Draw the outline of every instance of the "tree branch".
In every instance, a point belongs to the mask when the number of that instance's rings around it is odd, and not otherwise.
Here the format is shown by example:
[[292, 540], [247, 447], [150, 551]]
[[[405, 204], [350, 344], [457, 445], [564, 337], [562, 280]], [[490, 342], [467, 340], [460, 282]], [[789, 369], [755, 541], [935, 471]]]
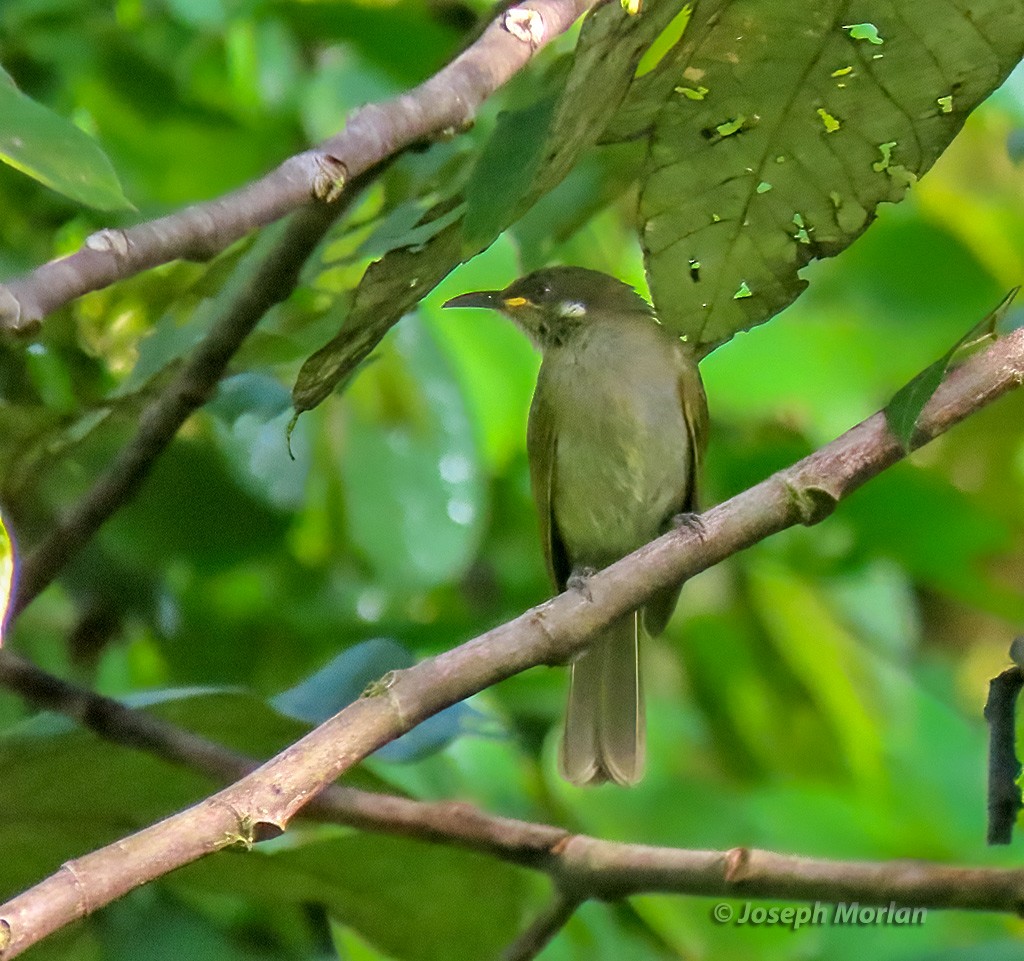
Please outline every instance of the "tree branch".
[[355, 192], [351, 190], [342, 206], [310, 206], [299, 212], [253, 271], [250, 283], [245, 284], [222, 316], [215, 319], [209, 331], [165, 389], [151, 401], [143, 411], [135, 437], [120, 450], [112, 462], [70, 512], [56, 521], [37, 545], [19, 562], [7, 626], [59, 573], [70, 559], [87, 543], [105, 521], [137, 492], [159, 455], [165, 450], [187, 418], [207, 401], [234, 354], [270, 308], [287, 298], [296, 286], [301, 267]]
[[[1019, 666], [1015, 665], [990, 681], [988, 697], [984, 709], [984, 716], [989, 726], [988, 780], [988, 821], [987, 840], [989, 844], [1010, 844], [1018, 814], [1023, 808], [1021, 790], [1017, 782], [1021, 772], [1021, 765], [1016, 752], [1016, 712], [1017, 700], [1024, 683], [1024, 677]], [[1015, 648], [1020, 648], [1023, 640], [1019, 638], [1014, 643]]]
[[[561, 828], [488, 815], [463, 802], [423, 802], [334, 784], [311, 801], [301, 814], [311, 819], [424, 840], [453, 844], [524, 866], [537, 868], [551, 848], [570, 834]], [[0, 683], [38, 707], [65, 715], [109, 742], [141, 750], [223, 782], [235, 781], [256, 770], [261, 763], [108, 697], [100, 695], [47, 673], [9, 650], [0, 652]]]
[[[825, 517], [841, 499], [906, 454], [879, 412], [805, 459], [703, 514], [701, 526], [679, 527], [590, 578], [588, 595], [571, 590], [464, 644], [403, 671], [388, 673], [369, 693], [249, 775], [193, 807], [107, 847], [81, 857], [0, 908], [0, 938], [7, 936], [6, 960], [63, 925], [153, 879], [225, 846], [278, 834], [311, 799], [361, 759], [440, 710], [531, 666], [563, 663], [595, 633], [649, 597], [796, 523], [813, 524]], [[902, 904], [1017, 910], [1023, 902], [1020, 872], [902, 865], [845, 865], [757, 853], [663, 852], [659, 849], [576, 840], [555, 847], [552, 854], [566, 853], [574, 881], [587, 884], [590, 896], [615, 897], [640, 889], [712, 893], [744, 884], [736, 890], [768, 891], [767, 869], [787, 897], [878, 897], [899, 898]], [[1024, 381], [1024, 327], [1004, 337], [951, 373], [925, 406], [913, 443], [917, 448]], [[709, 888], [699, 878], [716, 877], [718, 886]], [[595, 882], [585, 872], [602, 869]]]
[[[478, 106], [517, 72], [546, 44], [565, 31], [598, 0], [527, 0], [517, 8], [501, 13], [474, 43], [439, 72], [413, 90], [381, 104], [367, 105], [350, 116], [341, 132], [314, 149], [292, 156], [269, 174], [225, 196], [143, 224], [120, 230], [103, 230], [89, 237], [79, 251], [48, 263], [0, 287], [0, 331], [31, 331], [50, 313], [78, 297], [177, 258], [208, 259], [254, 229], [274, 221], [317, 198], [331, 204], [352, 180], [411, 145], [447, 130], [459, 130], [471, 122]], [[509, 17], [517, 13], [530, 16], [530, 31], [515, 26], [523, 17]]]

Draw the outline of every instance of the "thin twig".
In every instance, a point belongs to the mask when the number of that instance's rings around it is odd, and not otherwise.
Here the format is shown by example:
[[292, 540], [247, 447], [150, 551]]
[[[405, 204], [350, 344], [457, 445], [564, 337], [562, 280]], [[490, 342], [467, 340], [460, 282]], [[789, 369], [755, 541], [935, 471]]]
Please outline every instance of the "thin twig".
[[565, 925], [579, 906], [580, 901], [567, 895], [559, 890], [555, 894], [551, 902], [535, 920], [508, 948], [502, 956], [502, 961], [532, 961]]
[[[370, 696], [362, 697], [242, 780], [180, 813], [67, 864], [59, 872], [0, 907], [0, 931], [7, 930], [6, 961], [55, 930], [135, 888], [225, 846], [279, 833], [310, 800], [363, 758], [442, 709], [532, 666], [565, 662], [600, 630], [657, 593], [788, 527], [821, 521], [842, 499], [905, 455], [880, 412], [798, 463], [704, 513], [701, 524], [677, 528], [590, 578], [587, 594], [572, 590], [462, 645], [383, 679]], [[1018, 911], [1024, 900], [1024, 872], [928, 866], [919, 864], [843, 865], [750, 851], [665, 853], [660, 849], [573, 839], [553, 850], [596, 897], [620, 897], [637, 890], [786, 892], [783, 896], [826, 900], [838, 896], [868, 900], [884, 895], [905, 905]], [[920, 446], [1024, 381], [1024, 331], [1021, 327], [949, 374], [921, 414], [913, 445]], [[782, 882], [773, 889], [761, 871], [767, 861], [768, 875], [782, 871]]]

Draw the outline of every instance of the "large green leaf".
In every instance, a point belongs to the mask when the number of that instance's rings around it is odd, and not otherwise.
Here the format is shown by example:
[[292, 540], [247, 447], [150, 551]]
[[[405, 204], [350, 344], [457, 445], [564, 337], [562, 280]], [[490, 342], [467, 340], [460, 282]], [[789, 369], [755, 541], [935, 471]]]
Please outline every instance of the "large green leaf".
[[421, 323], [408, 323], [401, 328], [391, 350], [357, 382], [347, 409], [346, 443], [340, 465], [352, 541], [373, 566], [382, 583], [394, 585], [431, 585], [462, 574], [473, 558], [481, 536], [487, 511], [486, 490], [480, 475], [473, 426], [446, 361], [429, 332]]
[[1000, 83], [1024, 52], [1024, 4], [1019, 0], [921, 0], [806, 3], [800, 0], [697, 1], [684, 35], [653, 69], [638, 79], [617, 121], [614, 137], [649, 135], [649, 151], [640, 203], [642, 238], [651, 287], [662, 320], [701, 344], [716, 343], [769, 318], [792, 301], [806, 285], [797, 273], [810, 259], [838, 254], [868, 227], [879, 203], [901, 201], [909, 185], [928, 169], [958, 131], [971, 110]]
[[[209, 793], [213, 782], [191, 770], [170, 764], [145, 751], [111, 743], [57, 715], [42, 713], [19, 725], [0, 732], [0, 809], [4, 810], [5, 828], [0, 843], [0, 900], [59, 868], [60, 864], [191, 804]], [[247, 692], [209, 689], [152, 692], [126, 701], [132, 706], [255, 758], [271, 756], [308, 731], [308, 726], [273, 709], [261, 698]], [[346, 783], [373, 790], [388, 789], [386, 781], [360, 768], [346, 775]], [[54, 830], [54, 824], [74, 825], [74, 830]], [[123, 785], [123, 790], [111, 791], [111, 784]]]
[[[587, 18], [556, 104], [552, 107], [547, 96], [538, 104], [501, 121], [473, 174], [465, 198], [471, 205], [465, 216], [456, 218], [420, 246], [394, 250], [366, 270], [340, 334], [305, 361], [292, 394], [298, 412], [314, 408], [365, 359], [387, 330], [443, 279], [454, 266], [478, 253], [567, 175], [583, 151], [597, 140], [626, 93], [642, 53], [678, 10], [677, 0], [661, 0], [640, 16], [631, 17], [616, 5], [606, 5]], [[452, 216], [464, 199], [459, 195], [437, 205], [421, 222], [421, 226]], [[509, 150], [510, 134], [517, 132], [521, 139]], [[524, 166], [533, 174], [524, 179]]]
[[196, 863], [173, 876], [173, 882], [186, 885], [189, 891], [205, 890], [251, 897], [276, 907], [280, 902], [324, 904], [331, 916], [348, 925], [397, 961], [437, 961], [496, 958], [522, 925], [536, 885], [526, 871], [475, 853], [401, 838], [369, 835], [332, 836], [331, 829], [310, 833], [303, 843], [261, 846], [249, 854], [224, 854]]
[[16, 88], [6, 73], [0, 72], [0, 159], [51, 188], [78, 202], [103, 210], [130, 208], [111, 163], [95, 141], [72, 123], [28, 97]]

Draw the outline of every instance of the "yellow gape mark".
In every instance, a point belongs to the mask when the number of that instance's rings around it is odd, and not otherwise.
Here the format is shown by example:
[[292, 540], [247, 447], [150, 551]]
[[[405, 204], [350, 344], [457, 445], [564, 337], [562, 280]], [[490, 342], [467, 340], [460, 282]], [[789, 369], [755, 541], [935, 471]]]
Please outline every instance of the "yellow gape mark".
[[513, 308], [520, 307], [526, 305], [528, 302], [527, 298], [519, 296], [517, 297], [512, 297], [504, 299], [503, 302], [506, 307]]

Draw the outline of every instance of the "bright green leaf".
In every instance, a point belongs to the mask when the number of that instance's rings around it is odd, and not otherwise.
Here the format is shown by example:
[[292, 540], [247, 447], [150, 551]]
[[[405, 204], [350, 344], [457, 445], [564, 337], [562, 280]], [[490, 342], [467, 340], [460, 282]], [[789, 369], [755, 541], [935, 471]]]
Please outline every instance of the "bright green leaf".
[[347, 442], [340, 465], [352, 538], [386, 583], [431, 585], [460, 574], [472, 558], [482, 533], [486, 504], [472, 424], [447, 362], [427, 329], [410, 318], [398, 333], [392, 351], [360, 377], [349, 396]]
[[0, 83], [0, 159], [49, 187], [80, 203], [102, 210], [124, 209], [132, 206], [124, 195], [113, 166], [95, 141], [72, 123], [26, 96], [9, 83]]

